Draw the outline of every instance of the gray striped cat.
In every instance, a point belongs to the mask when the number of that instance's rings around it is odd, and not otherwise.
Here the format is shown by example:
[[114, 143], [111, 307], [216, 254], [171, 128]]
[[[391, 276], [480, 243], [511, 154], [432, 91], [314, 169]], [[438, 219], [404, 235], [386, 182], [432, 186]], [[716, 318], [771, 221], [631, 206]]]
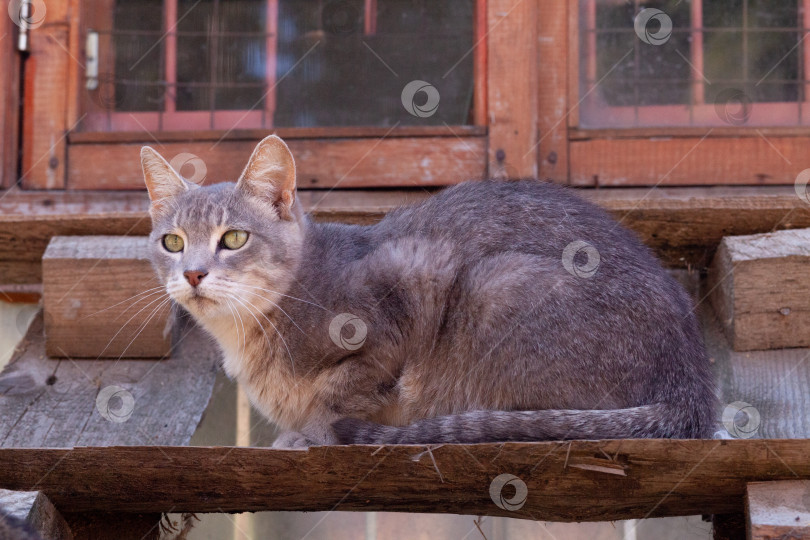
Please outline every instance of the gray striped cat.
[[657, 437], [694, 438], [710, 436], [714, 415], [714, 387], [712, 373], [689, 297], [636, 238], [595, 206], [578, 198], [567, 188], [536, 181], [470, 181], [445, 190], [422, 203], [390, 212], [380, 223], [368, 226], [316, 223], [304, 215], [297, 199], [294, 157], [281, 139], [272, 135], [259, 143], [238, 181], [201, 187], [187, 182], [152, 148], [141, 149], [142, 163], [150, 198], [152, 262], [170, 297], [188, 311], [220, 344], [225, 372], [243, 386], [255, 407], [284, 430], [276, 447], [303, 447], [311, 444], [390, 443], [436, 443]]

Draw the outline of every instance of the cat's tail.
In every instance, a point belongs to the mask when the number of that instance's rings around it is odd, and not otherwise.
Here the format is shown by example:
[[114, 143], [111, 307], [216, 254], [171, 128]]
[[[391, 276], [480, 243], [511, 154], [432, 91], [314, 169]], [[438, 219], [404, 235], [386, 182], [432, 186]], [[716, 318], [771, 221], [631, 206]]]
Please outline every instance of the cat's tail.
[[665, 438], [703, 438], [709, 436], [710, 429], [702, 415], [663, 403], [620, 409], [602, 410], [475, 411], [426, 419], [400, 427], [382, 425], [351, 418], [342, 418], [331, 425], [340, 444], [409, 444], [464, 443], [582, 439]]

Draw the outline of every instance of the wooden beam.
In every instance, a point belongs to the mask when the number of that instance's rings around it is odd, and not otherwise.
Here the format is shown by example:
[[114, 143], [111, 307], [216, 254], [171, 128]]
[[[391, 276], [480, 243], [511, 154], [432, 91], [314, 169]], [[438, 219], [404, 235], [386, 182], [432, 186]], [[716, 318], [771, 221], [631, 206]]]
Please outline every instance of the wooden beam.
[[754, 137], [726, 138], [699, 137], [695, 136], [678, 138], [662, 137], [634, 139], [614, 139], [570, 141], [571, 184], [584, 186], [697, 185], [736, 184], [763, 185], [788, 184], [793, 185], [806, 160], [808, 137], [763, 136]]
[[728, 338], [735, 350], [740, 351], [802, 347], [810, 347], [810, 286], [807, 282], [807, 270], [810, 265], [810, 228], [744, 236], [730, 236], [723, 239], [710, 267], [708, 284], [711, 301]]
[[[725, 235], [750, 234], [774, 230], [810, 227], [810, 206], [797, 197], [792, 187], [718, 187], [714, 188], [663, 188], [652, 190], [640, 188], [577, 191], [583, 196], [606, 208], [621, 223], [637, 233], [643, 242], [655, 250], [668, 266], [701, 268], [708, 265], [718, 244]], [[147, 213], [148, 201], [145, 192], [69, 192], [59, 191], [40, 193], [14, 191], [0, 196], [0, 281], [9, 284], [41, 283], [41, 257], [50, 238], [57, 235], [147, 235], [152, 226]], [[424, 200], [432, 190], [301, 190], [298, 197], [317, 220], [366, 224], [376, 222], [394, 207]]]
[[756, 482], [748, 484], [746, 496], [747, 525], [748, 533], [747, 538], [751, 540], [771, 540], [775, 539], [810, 540], [810, 481], [795, 480], [778, 482]]
[[20, 55], [17, 50], [17, 36], [18, 28], [10, 17], [3, 16], [0, 25], [0, 56], [0, 73], [4, 74], [0, 89], [0, 188], [13, 186], [17, 181], [19, 134], [20, 62]]
[[161, 358], [169, 356], [170, 345], [166, 330], [170, 315], [171, 305], [155, 275], [149, 258], [148, 238], [141, 236], [57, 236], [52, 238], [42, 259], [46, 345], [46, 353], [51, 357], [94, 358]]
[[487, 36], [488, 57], [487, 64], [487, 85], [489, 125], [488, 171], [490, 176], [496, 178], [536, 178], [538, 174], [536, 145], [538, 128], [537, 119], [538, 98], [537, 93], [538, 68], [537, 49], [537, 3], [520, 0], [487, 0], [487, 21], [489, 29]]
[[568, 118], [570, 105], [568, 99], [568, 11], [570, 2], [564, 1], [536, 3], [538, 33], [537, 40], [537, 62], [542, 74], [537, 81], [538, 113], [537, 117], [538, 131], [537, 147], [534, 151], [539, 165], [539, 178], [551, 180], [560, 183], [568, 183]]
[[[548, 521], [594, 521], [716, 513], [742, 512], [747, 482], [765, 480], [810, 479], [810, 440], [749, 440], [625, 440], [421, 446], [338, 446], [293, 450], [223, 447], [121, 447], [57, 449], [0, 449], [0, 488], [27, 489], [36, 484], [57, 506], [66, 505], [76, 511], [166, 512], [230, 512], [276, 510], [315, 511], [323, 510], [392, 511], [493, 515]], [[512, 492], [499, 490], [497, 478], [505, 473], [527, 487], [525, 503], [510, 511], [506, 504]]]
[[[296, 160], [299, 187], [379, 187], [383, 186], [416, 187], [448, 185], [471, 179], [479, 179], [485, 176], [486, 137], [441, 137], [389, 138], [384, 136], [376, 138], [344, 139], [292, 139], [287, 141]], [[142, 189], [143, 182], [139, 153], [140, 144], [97, 144], [70, 145], [68, 152], [68, 186], [72, 189]], [[225, 140], [217, 144], [213, 142], [173, 142], [155, 146], [169, 160], [180, 153], [190, 153], [204, 160], [206, 172], [206, 182], [229, 180], [236, 181], [255, 145], [256, 140], [244, 141]]]
[[66, 134], [73, 126], [67, 124], [70, 106], [69, 101], [76, 93], [70, 89], [72, 75], [78, 73], [71, 63], [76, 61], [71, 56], [71, 21], [70, 0], [48, 1], [45, 23], [30, 32], [30, 54], [25, 65], [25, 94], [23, 116], [25, 120], [23, 127], [21, 183], [24, 187], [34, 189], [58, 189], [65, 187]]

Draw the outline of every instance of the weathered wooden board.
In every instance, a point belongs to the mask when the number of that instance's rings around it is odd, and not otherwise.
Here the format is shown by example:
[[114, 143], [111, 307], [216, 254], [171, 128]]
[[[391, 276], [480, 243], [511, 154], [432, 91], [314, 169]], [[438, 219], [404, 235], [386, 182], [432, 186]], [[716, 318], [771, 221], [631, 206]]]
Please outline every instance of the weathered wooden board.
[[125, 236], [57, 236], [52, 238], [42, 259], [46, 353], [51, 357], [94, 358], [162, 358], [170, 352], [170, 342], [167, 329], [172, 303], [151, 267], [147, 237]]
[[810, 540], [810, 481], [793, 480], [778, 482], [756, 482], [748, 484], [746, 498], [748, 536], [749, 540], [772, 540], [777, 539]]
[[53, 449], [0, 449], [0, 488], [29, 489], [33, 485], [47, 493], [56, 506], [67, 505], [76, 511], [97, 510], [132, 512], [172, 511], [225, 512], [265, 510], [376, 510], [504, 516], [548, 521], [593, 521], [742, 511], [747, 482], [810, 478], [810, 440], [633, 440], [382, 447], [364, 446], [314, 447], [304, 451], [225, 447], [124, 447]]
[[204, 332], [184, 320], [174, 329], [172, 358], [164, 360], [90, 360], [52, 359], [45, 356], [42, 316], [37, 316], [10, 362], [0, 374], [0, 447], [60, 447], [105, 445], [188, 444], [210, 399], [217, 370], [218, 352]]
[[16, 50], [16, 44], [18, 29], [11, 17], [4, 16], [0, 22], [0, 53], [0, 73], [3, 73], [3, 84], [0, 84], [0, 188], [6, 188], [14, 185], [17, 180], [17, 171], [19, 140], [19, 87], [21, 56]]
[[[797, 197], [792, 187], [767, 187], [757, 188], [734, 187], [730, 188], [664, 188], [652, 190], [637, 188], [602, 190], [581, 190], [577, 192], [604, 207], [624, 225], [635, 231], [643, 241], [657, 252], [667, 265], [675, 267], [702, 267], [707, 265], [721, 239], [727, 235], [752, 234], [771, 230], [810, 227], [810, 205]], [[147, 213], [148, 201], [145, 192], [57, 192], [37, 193], [16, 191], [0, 196], [0, 282], [21, 284], [41, 282], [41, 257], [50, 238], [57, 235], [146, 235], [152, 227]], [[380, 220], [392, 207], [422, 200], [431, 194], [420, 189], [384, 191], [364, 190], [301, 190], [298, 194], [306, 209], [318, 220], [369, 223]]]
[[[486, 137], [456, 137], [449, 133], [444, 137], [391, 138], [383, 136], [371, 138], [339, 139], [291, 139], [287, 141], [295, 157], [299, 187], [417, 187], [447, 185], [484, 177], [486, 173]], [[68, 151], [67, 186], [72, 189], [139, 189], [144, 186], [139, 154], [141, 143], [133, 144], [92, 144], [70, 145]], [[223, 141], [168, 142], [160, 145], [152, 144], [168, 161], [183, 153], [197, 155], [205, 165], [188, 174], [208, 183], [225, 180], [234, 181], [238, 178], [257, 141]]]
[[708, 273], [708, 285], [712, 303], [734, 349], [740, 351], [810, 346], [810, 283], [807, 279], [810, 268], [810, 228], [753, 235], [727, 237], [722, 240]]
[[32, 491], [12, 491], [0, 489], [0, 521], [6, 515], [12, 516], [23, 522], [27, 522], [34, 531], [47, 540], [75, 540], [68, 524], [62, 515], [42, 492]]

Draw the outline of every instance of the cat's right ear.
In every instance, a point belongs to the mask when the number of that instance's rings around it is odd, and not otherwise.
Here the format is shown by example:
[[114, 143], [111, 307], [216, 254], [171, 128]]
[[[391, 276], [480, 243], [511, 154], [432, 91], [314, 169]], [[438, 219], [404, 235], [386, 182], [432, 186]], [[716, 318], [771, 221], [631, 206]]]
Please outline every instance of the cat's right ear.
[[143, 146], [140, 153], [143, 171], [146, 185], [151, 202], [150, 213], [165, 207], [168, 200], [189, 190], [190, 186], [171, 166], [161, 155], [149, 146]]

